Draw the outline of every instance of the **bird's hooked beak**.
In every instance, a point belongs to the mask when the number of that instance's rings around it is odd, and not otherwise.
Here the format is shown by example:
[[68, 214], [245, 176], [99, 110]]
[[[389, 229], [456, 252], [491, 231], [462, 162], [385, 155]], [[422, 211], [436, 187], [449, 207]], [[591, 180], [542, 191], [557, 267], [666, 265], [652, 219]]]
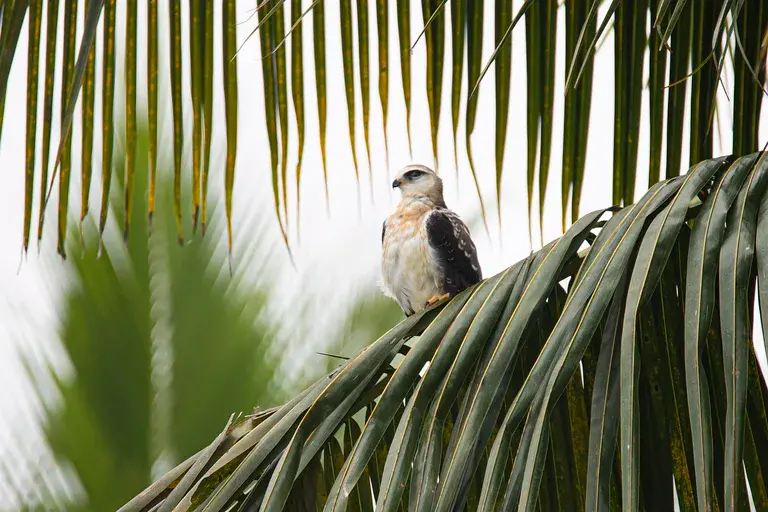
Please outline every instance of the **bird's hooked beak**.
[[395, 179], [392, 184], [392, 188], [398, 188], [401, 186], [402, 182], [400, 179]]

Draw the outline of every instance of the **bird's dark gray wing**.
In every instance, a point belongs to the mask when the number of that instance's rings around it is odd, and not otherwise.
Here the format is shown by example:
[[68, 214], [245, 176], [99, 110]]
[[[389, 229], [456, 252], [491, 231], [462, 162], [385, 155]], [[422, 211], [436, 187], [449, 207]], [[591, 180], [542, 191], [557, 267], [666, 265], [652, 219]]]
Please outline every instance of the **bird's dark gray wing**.
[[429, 243], [438, 261], [442, 275], [444, 293], [449, 293], [453, 296], [468, 287], [482, 280], [482, 274], [478, 259], [476, 248], [472, 240], [468, 229], [458, 216], [450, 210], [442, 208], [436, 208], [426, 219], [426, 229]]

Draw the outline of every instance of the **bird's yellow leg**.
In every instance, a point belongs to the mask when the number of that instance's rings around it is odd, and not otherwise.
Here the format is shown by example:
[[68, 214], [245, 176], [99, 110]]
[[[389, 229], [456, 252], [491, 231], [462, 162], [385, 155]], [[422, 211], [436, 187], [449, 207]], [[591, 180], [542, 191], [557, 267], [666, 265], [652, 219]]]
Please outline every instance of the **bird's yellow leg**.
[[425, 307], [429, 307], [450, 297], [450, 293], [446, 293], [442, 295], [436, 295], [432, 297], [426, 302]]

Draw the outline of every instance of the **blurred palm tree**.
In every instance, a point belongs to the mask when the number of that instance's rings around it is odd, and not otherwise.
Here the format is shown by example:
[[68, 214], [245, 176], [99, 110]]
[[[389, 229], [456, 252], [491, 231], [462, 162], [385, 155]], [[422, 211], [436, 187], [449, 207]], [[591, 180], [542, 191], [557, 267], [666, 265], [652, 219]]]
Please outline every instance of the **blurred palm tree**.
[[[97, 256], [98, 235], [91, 222], [83, 224], [83, 246], [71, 241], [68, 262], [71, 281], [62, 299], [60, 338], [62, 348], [72, 367], [71, 376], [61, 377], [50, 370], [60, 397], [54, 405], [39, 396], [44, 406], [44, 435], [58, 464], [72, 469], [73, 482], [84, 491], [66, 506], [71, 510], [114, 510], [151, 482], [153, 472], [177, 464], [205, 446], [231, 414], [248, 414], [257, 406], [265, 407], [277, 403], [322, 373], [322, 368], [290, 382], [280, 378], [291, 348], [281, 347], [280, 320], [268, 307], [272, 284], [264, 280], [268, 247], [254, 243], [243, 251], [248, 260], [238, 267], [247, 270], [251, 263], [262, 266], [255, 282], [253, 272], [228, 275], [220, 222], [212, 221], [205, 238], [198, 238], [178, 247], [169, 192], [159, 196], [160, 209], [150, 230], [142, 206], [134, 209], [133, 233], [127, 246], [109, 241]], [[396, 323], [401, 313], [393, 304], [385, 305], [374, 289], [367, 291], [353, 304], [349, 320], [338, 322], [342, 329], [329, 351], [352, 353]], [[147, 181], [147, 165], [137, 164], [137, 184]], [[137, 150], [145, 155], [146, 139], [141, 131]], [[114, 198], [114, 216], [121, 218], [120, 198]], [[331, 367], [340, 363], [313, 355]], [[118, 182], [113, 193], [120, 194], [123, 184]]]
[[[194, 240], [182, 247], [177, 246], [170, 194], [163, 193], [158, 202], [169, 207], [156, 217], [150, 233], [143, 205], [134, 210], [133, 234], [127, 247], [107, 243], [99, 257], [96, 251], [98, 236], [91, 222], [84, 223], [84, 248], [71, 243], [70, 266], [73, 283], [65, 293], [61, 314], [61, 344], [74, 369], [72, 378], [57, 381], [62, 403], [48, 410], [44, 429], [54, 455], [72, 466], [85, 491], [88, 510], [113, 510], [150, 481], [153, 465], [160, 454], [170, 464], [190, 456], [221, 428], [222, 419], [234, 412], [249, 412], [256, 403], [272, 401], [276, 393], [270, 389], [281, 355], [269, 349], [274, 340], [272, 321], [265, 316], [270, 284], [247, 282], [242, 275], [228, 276], [225, 259], [220, 250], [222, 234], [217, 222], [212, 223], [207, 238]], [[145, 162], [137, 166], [136, 182], [146, 182], [148, 174]], [[146, 154], [146, 137], [142, 137], [139, 150]], [[115, 208], [114, 215], [119, 219], [122, 209]], [[146, 202], [145, 197], [137, 197], [137, 203]]]

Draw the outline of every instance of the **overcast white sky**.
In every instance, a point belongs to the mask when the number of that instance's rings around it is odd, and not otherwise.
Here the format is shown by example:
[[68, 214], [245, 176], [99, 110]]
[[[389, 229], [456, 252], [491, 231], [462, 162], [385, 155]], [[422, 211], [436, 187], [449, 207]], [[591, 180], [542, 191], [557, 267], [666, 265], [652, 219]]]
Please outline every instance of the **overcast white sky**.
[[[386, 165], [378, 91], [376, 37], [370, 39], [371, 84], [371, 156], [374, 200], [370, 199], [362, 124], [359, 82], [356, 82], [357, 108], [357, 148], [361, 174], [362, 210], [358, 214], [357, 189], [348, 136], [339, 33], [338, 3], [330, 0], [326, 4], [328, 107], [328, 168], [331, 203], [330, 216], [326, 214], [317, 127], [313, 60], [305, 59], [306, 144], [301, 199], [301, 245], [296, 244], [295, 221], [290, 230], [298, 270], [288, 268], [284, 249], [276, 243], [274, 259], [281, 268], [278, 304], [285, 305], [303, 294], [321, 325], [329, 325], [334, 317], [327, 312], [329, 302], [343, 309], [344, 299], [362, 283], [378, 277], [381, 223], [398, 201], [390, 186], [392, 176], [404, 165], [413, 162], [433, 165], [425, 85], [425, 42], [421, 40], [412, 55], [412, 117], [413, 155], [408, 155], [394, 4], [390, 10], [390, 37], [389, 166]], [[46, 348], [55, 337], [57, 327], [55, 298], [63, 284], [64, 263], [55, 256], [55, 204], [50, 205], [41, 257], [34, 250], [19, 269], [23, 210], [23, 177], [27, 26], [22, 31], [10, 79], [0, 154], [3, 182], [0, 195], [0, 387], [23, 390], [24, 375], [13, 353], [17, 342]], [[455, 180], [450, 109], [450, 66], [445, 69], [439, 148], [440, 171], [445, 182], [448, 205], [474, 224], [473, 232], [485, 276], [491, 276], [529, 253], [525, 183], [526, 141], [524, 23], [513, 32], [512, 93], [502, 195], [502, 228], [498, 226], [494, 193], [494, 74], [492, 66], [479, 93], [478, 121], [472, 140], [489, 216], [490, 238], [479, 224], [479, 206], [463, 144], [459, 144], [459, 180]], [[236, 220], [258, 202], [273, 242], [276, 238], [269, 171], [269, 152], [264, 121], [258, 37], [247, 42], [239, 55], [239, 137], [235, 199], [236, 239], [250, 238]], [[613, 38], [610, 34], [597, 55], [585, 183], [582, 201], [582, 214], [611, 203], [613, 111]], [[564, 8], [559, 9], [554, 142], [544, 220], [544, 241], [560, 235], [560, 184], [563, 83], [565, 73]], [[637, 185], [638, 195], [645, 191], [647, 178], [648, 115], [645, 107], [640, 139]], [[715, 154], [730, 152], [730, 107], [721, 89], [719, 95], [723, 140], [715, 133]], [[161, 163], [170, 164], [170, 103], [161, 101]], [[15, 418], [25, 410], [24, 394], [0, 398], [0, 418]], [[238, 1], [238, 43], [255, 27], [255, 17], [246, 22], [254, 2]], [[223, 147], [215, 144], [213, 154], [219, 165], [213, 168], [210, 184], [212, 195], [221, 192], [223, 181]], [[71, 211], [79, 211], [79, 151], [74, 152]], [[487, 4], [484, 55], [487, 59], [493, 49], [493, 9]], [[419, 2], [411, 2], [413, 39], [423, 26]], [[139, 49], [145, 40], [146, 3], [139, 2]], [[296, 134], [292, 110], [289, 170], [295, 166]], [[215, 125], [223, 121], [221, 86], [215, 87], [217, 105]], [[762, 109], [760, 142], [765, 142], [768, 128], [768, 109]], [[304, 25], [305, 55], [311, 55], [311, 22]], [[90, 211], [98, 212], [99, 184], [95, 177]], [[9, 422], [0, 422], [0, 446], [6, 444]], [[146, 79], [143, 58], [139, 64], [140, 100]], [[118, 34], [122, 31], [123, 2], [118, 0]], [[161, 69], [167, 69], [168, 51], [161, 46]], [[160, 2], [160, 22], [167, 20], [167, 3]], [[79, 149], [79, 123], [74, 127], [75, 147]], [[376, 24], [373, 1], [368, 14], [372, 25]], [[457, 140], [464, 141], [463, 115]], [[100, 151], [95, 151], [94, 166], [100, 168]], [[191, 116], [187, 107], [187, 133], [191, 133]], [[687, 134], [683, 144], [683, 161], [687, 160]], [[538, 239], [538, 223], [534, 220], [534, 244]], [[162, 78], [161, 91], [168, 90], [168, 79]], [[185, 146], [185, 159], [191, 159], [191, 149]], [[184, 34], [187, 38], [186, 15], [183, 11]], [[446, 53], [450, 55], [450, 38], [446, 39]], [[116, 54], [124, 55], [119, 40]], [[220, 47], [213, 54], [220, 59]], [[523, 2], [515, 0], [515, 10]]]

